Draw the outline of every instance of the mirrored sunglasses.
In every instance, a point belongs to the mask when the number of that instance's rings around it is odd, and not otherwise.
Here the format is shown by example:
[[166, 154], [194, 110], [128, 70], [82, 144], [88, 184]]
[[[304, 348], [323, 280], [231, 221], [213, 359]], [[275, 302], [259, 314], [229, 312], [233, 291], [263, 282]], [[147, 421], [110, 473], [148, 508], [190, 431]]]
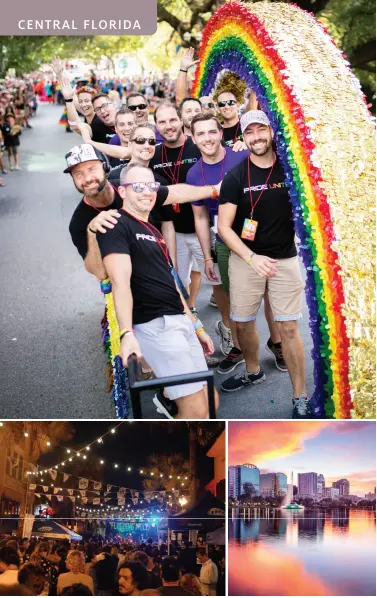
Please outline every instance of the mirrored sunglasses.
[[123, 187], [127, 187], [131, 186], [134, 192], [139, 193], [143, 192], [147, 187], [150, 192], [157, 192], [160, 186], [160, 182], [133, 182], [135, 183], [130, 183], [119, 185]]
[[216, 105], [212, 102], [204, 103], [206, 102], [201, 102], [202, 107], [205, 108], [214, 108], [215, 106]]

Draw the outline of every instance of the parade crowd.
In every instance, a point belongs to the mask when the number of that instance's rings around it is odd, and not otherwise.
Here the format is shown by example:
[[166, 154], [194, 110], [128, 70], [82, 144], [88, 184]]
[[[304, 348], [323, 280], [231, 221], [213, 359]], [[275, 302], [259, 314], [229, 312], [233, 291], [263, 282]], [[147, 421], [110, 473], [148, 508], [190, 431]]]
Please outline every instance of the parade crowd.
[[[264, 340], [268, 352], [283, 377], [289, 375], [292, 385], [292, 418], [313, 418], [310, 400], [306, 391], [304, 346], [298, 327], [302, 306], [303, 284], [297, 252], [291, 205], [283, 168], [275, 149], [274, 132], [267, 116], [261, 109], [252, 90], [242, 92], [224, 79], [214, 96], [192, 97], [188, 95], [188, 70], [196, 65], [193, 49], [183, 52], [174, 90], [169, 78], [156, 82], [149, 80], [98, 81], [95, 73], [74, 85], [62, 60], [55, 58], [51, 64], [56, 76], [55, 90], [64, 98], [66, 127], [77, 134], [75, 144], [66, 156], [66, 170], [82, 197], [70, 221], [69, 232], [87, 271], [100, 281], [110, 279], [120, 334], [120, 356], [125, 368], [130, 354], [136, 354], [142, 363], [144, 374], [158, 377], [199, 372], [214, 366], [224, 378], [220, 388], [223, 393], [232, 393], [248, 387], [252, 398], [252, 387], [267, 380], [259, 356], [260, 340], [255, 317], [263, 303], [270, 336]], [[167, 418], [202, 419], [208, 417], [207, 386], [194, 382], [170, 387], [152, 399], [156, 409]], [[196, 308], [196, 302], [201, 284], [207, 286], [210, 305], [218, 309], [220, 317], [215, 326], [223, 359], [214, 358], [214, 342], [204, 328]], [[215, 403], [218, 408], [219, 396], [215, 391]]]
[[110, 596], [114, 595], [127, 596], [182, 596], [186, 595], [199, 596], [225, 596], [225, 555], [222, 547], [218, 546], [211, 548], [199, 545], [195, 548], [190, 541], [185, 543], [174, 541], [170, 546], [169, 556], [167, 545], [154, 543], [151, 537], [139, 545], [124, 543], [107, 543], [100, 539], [96, 542], [92, 541], [69, 542], [69, 540], [49, 541], [24, 538], [21, 540], [5, 538], [0, 541], [0, 596], [44, 595], [55, 596]]

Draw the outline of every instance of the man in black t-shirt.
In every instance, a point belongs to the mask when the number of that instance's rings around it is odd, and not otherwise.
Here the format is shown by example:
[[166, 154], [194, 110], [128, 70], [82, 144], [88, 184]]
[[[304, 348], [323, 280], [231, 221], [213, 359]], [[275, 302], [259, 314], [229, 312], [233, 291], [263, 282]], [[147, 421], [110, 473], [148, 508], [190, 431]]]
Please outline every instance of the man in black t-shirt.
[[[112, 282], [112, 290], [121, 339], [120, 355], [125, 366], [132, 352], [140, 358], [143, 356], [158, 377], [203, 371], [207, 369], [203, 349], [209, 353], [213, 353], [213, 343], [202, 327], [201, 323], [194, 318], [177, 288], [173, 276], [171, 259], [165, 241], [159, 231], [149, 223], [149, 215], [156, 202], [158, 185], [151, 170], [139, 164], [133, 164], [122, 170], [119, 193], [124, 201], [119, 223], [104, 235], [97, 234], [97, 238], [106, 270]], [[208, 417], [207, 389], [200, 382], [167, 388], [166, 392], [170, 400], [176, 401], [179, 419], [202, 419]]]
[[[188, 170], [200, 159], [201, 155], [199, 150], [190, 137], [186, 137], [183, 132], [183, 123], [178, 106], [167, 102], [162, 102], [155, 111], [155, 120], [158, 131], [164, 141], [161, 145], [157, 146], [154, 158], [150, 162], [150, 167], [154, 172], [163, 176], [172, 184], [185, 182]], [[201, 278], [200, 270], [197, 263], [203, 260], [200, 243], [196, 234], [193, 212], [191, 205], [187, 204], [182, 206], [173, 206], [175, 213], [174, 224], [176, 233], [177, 251], [177, 267], [178, 273], [185, 287], [190, 287], [190, 295], [188, 301], [189, 306], [195, 313], [195, 302], [199, 291]]]
[[96, 115], [90, 126], [92, 134], [91, 136], [93, 140], [102, 143], [109, 143], [110, 139], [116, 134], [115, 127], [116, 107], [109, 97], [106, 95], [101, 93], [96, 95], [92, 99], [92, 103], [94, 111]]
[[[235, 95], [230, 91], [222, 91], [217, 98], [217, 103], [218, 111], [223, 121], [223, 140], [225, 145], [229, 147], [234, 147], [237, 143], [240, 144], [243, 140], [239, 117], [240, 105]], [[243, 145], [241, 149], [246, 149]]]
[[[84, 261], [85, 268], [98, 279], [102, 280], [107, 277], [100, 254], [96, 237], [97, 232], [105, 233], [117, 224], [119, 216], [118, 210], [122, 207], [123, 202], [117, 190], [119, 180], [110, 181], [107, 179], [110, 169], [106, 156], [99, 151], [90, 144], [84, 144], [73, 147], [66, 156], [67, 162], [66, 173], [70, 173], [76, 188], [79, 192], [85, 195], [75, 210], [70, 222], [69, 229], [72, 240]], [[191, 201], [197, 201], [204, 198], [211, 193], [212, 186], [196, 187], [182, 184], [167, 187], [162, 184], [157, 193], [159, 206]]]
[[259, 364], [259, 337], [256, 325], [256, 316], [264, 295], [267, 291], [275, 321], [278, 326], [282, 341], [282, 352], [293, 384], [293, 418], [307, 419], [312, 416], [310, 401], [306, 394], [305, 377], [304, 346], [299, 333], [298, 320], [301, 316], [302, 292], [303, 286], [294, 238], [294, 231], [291, 206], [283, 168], [272, 148], [273, 135], [268, 118], [262, 111], [254, 110], [244, 114], [241, 119], [241, 127], [245, 142], [250, 152], [250, 157], [229, 171], [224, 178], [219, 199], [219, 234], [232, 251], [229, 263], [231, 317], [237, 324], [238, 340], [246, 361], [246, 371], [228, 379], [222, 385], [222, 389], [227, 392], [235, 391], [249, 385], [258, 384], [265, 380], [265, 375]]

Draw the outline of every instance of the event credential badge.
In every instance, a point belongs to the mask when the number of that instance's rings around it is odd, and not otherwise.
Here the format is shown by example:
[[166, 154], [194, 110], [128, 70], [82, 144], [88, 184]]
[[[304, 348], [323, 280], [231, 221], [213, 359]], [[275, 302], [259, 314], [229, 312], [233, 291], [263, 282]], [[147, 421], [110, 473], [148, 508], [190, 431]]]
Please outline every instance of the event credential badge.
[[243, 227], [241, 235], [241, 238], [244, 239], [251, 241], [254, 241], [257, 229], [258, 223], [258, 221], [246, 218], [245, 218]]

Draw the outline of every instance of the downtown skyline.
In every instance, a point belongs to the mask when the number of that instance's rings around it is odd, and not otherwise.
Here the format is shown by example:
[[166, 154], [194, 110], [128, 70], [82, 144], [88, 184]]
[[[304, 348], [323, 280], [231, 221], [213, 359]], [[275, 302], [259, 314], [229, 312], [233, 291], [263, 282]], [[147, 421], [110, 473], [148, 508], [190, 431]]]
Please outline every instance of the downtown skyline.
[[374, 493], [376, 475], [375, 470], [375, 422], [318, 422], [314, 421], [304, 422], [232, 422], [229, 426], [229, 465], [239, 465], [245, 463], [251, 463], [257, 466], [261, 473], [284, 472], [291, 483], [291, 471], [295, 472], [293, 481], [296, 486], [298, 473], [317, 472], [325, 477], [327, 487], [332, 487], [332, 483], [344, 478], [350, 481], [350, 493], [362, 497], [369, 492]]

